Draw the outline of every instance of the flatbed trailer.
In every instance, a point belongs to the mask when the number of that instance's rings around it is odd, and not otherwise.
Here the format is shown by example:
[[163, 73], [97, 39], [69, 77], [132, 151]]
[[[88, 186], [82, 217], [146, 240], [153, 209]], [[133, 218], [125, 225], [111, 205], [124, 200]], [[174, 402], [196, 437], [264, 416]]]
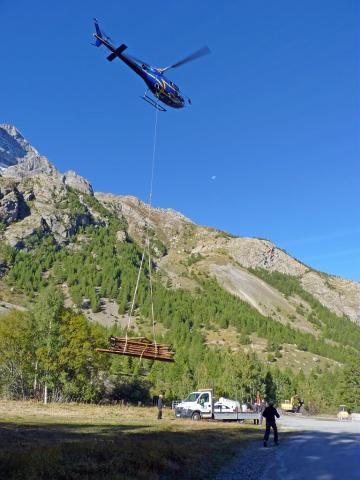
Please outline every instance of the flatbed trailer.
[[191, 409], [185, 410], [187, 409], [176, 408], [175, 413], [176, 417], [181, 418], [194, 419], [198, 420], [202, 418], [212, 419], [218, 421], [237, 421], [254, 420], [258, 420], [260, 424], [262, 420], [262, 414], [254, 412], [243, 412], [239, 411], [237, 412], [215, 411], [210, 415], [205, 416], [200, 414], [194, 417], [194, 411]]
[[214, 420], [223, 421], [233, 421], [254, 420], [258, 420], [260, 424], [262, 421], [262, 415], [261, 413], [251, 412], [214, 412], [213, 416]]

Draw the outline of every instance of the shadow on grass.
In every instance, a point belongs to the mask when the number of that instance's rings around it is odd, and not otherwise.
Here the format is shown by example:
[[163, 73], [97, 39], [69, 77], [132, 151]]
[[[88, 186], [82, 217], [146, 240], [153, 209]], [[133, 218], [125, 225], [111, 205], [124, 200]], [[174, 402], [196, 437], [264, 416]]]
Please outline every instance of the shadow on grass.
[[117, 425], [111, 424], [107, 424], [93, 425], [88, 423], [66, 424], [48, 423], [44, 424], [28, 423], [24, 425], [15, 424], [10, 422], [6, 423], [0, 422], [0, 439], [8, 444], [19, 441], [20, 438], [23, 443], [29, 443], [34, 441], [47, 443], [51, 438], [51, 441], [78, 441], [84, 438], [89, 438], [89, 434], [96, 438], [101, 439], [101, 437], [115, 437], [123, 432], [130, 432], [133, 430], [144, 429], [148, 425], [121, 424]]
[[225, 460], [229, 460], [245, 441], [259, 438], [260, 431], [249, 428], [227, 428], [217, 425], [213, 427], [207, 424], [193, 429], [176, 426], [181, 431], [172, 431], [173, 425], [168, 423], [151, 425], [136, 425], [40, 424], [16, 425], [9, 423], [0, 423], [0, 478], [11, 480], [54, 479], [140, 479], [153, 480], [166, 478], [177, 479], [205, 479], [214, 478], [215, 473]]

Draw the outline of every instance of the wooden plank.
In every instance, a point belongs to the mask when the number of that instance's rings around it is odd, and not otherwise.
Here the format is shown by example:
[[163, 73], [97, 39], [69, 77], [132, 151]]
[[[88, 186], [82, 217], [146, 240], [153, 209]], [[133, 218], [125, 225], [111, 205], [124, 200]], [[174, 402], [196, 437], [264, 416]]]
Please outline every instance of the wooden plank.
[[145, 337], [119, 337], [111, 336], [109, 338], [110, 348], [102, 349], [101, 347], [95, 350], [102, 353], [109, 353], [144, 358], [154, 360], [170, 362], [174, 362], [174, 352], [171, 351], [171, 347], [168, 345], [152, 342]]
[[[126, 338], [120, 337], [110, 337], [108, 341], [112, 344], [122, 344], [124, 343], [136, 345], [140, 345], [144, 346], [147, 345], [151, 346], [151, 345], [155, 346], [155, 342], [152, 342], [148, 340], [146, 342], [142, 340], [140, 340], [138, 336], [137, 338], [129, 337], [126, 341]], [[170, 345], [158, 343], [156, 343], [156, 347], [159, 348], [166, 348], [170, 349]], [[144, 337], [139, 337], [141, 338], [146, 338]]]
[[97, 348], [96, 351], [102, 353], [120, 354], [121, 355], [139, 357], [148, 359], [153, 360], [168, 362], [174, 362], [174, 358], [170, 356], [166, 355], [167, 356], [159, 355], [154, 355], [149, 353], [135, 352], [130, 352], [128, 351], [124, 352], [123, 350], [107, 349]]
[[165, 350], [170, 351], [170, 347], [160, 344], [146, 344], [148, 343], [142, 344], [142, 343], [127, 341], [129, 342], [123, 341], [119, 341], [115, 342], [111, 342], [111, 346], [128, 346], [136, 348], [147, 348], [159, 350]]
[[111, 345], [112, 348], [128, 348], [143, 349], [155, 351], [161, 351], [168, 352], [172, 351], [168, 348], [164, 347], [156, 347], [153, 345], [139, 345], [123, 342], [125, 343], [119, 343]]
[[119, 351], [124, 352], [129, 351], [133, 352], [140, 353], [144, 352], [149, 353], [156, 355], [165, 355], [172, 356], [173, 354], [173, 352], [168, 351], [158, 352], [151, 349], [144, 349], [132, 348], [128, 346], [127, 348], [123, 348], [111, 347], [107, 349], [111, 349], [113, 351]]
[[124, 349], [108, 349], [113, 352], [127, 354], [125, 353], [129, 353], [138, 354], [139, 356], [144, 355], [150, 355], [154, 357], [158, 356], [163, 357], [172, 358], [173, 355], [169, 352], [160, 353], [144, 350]]

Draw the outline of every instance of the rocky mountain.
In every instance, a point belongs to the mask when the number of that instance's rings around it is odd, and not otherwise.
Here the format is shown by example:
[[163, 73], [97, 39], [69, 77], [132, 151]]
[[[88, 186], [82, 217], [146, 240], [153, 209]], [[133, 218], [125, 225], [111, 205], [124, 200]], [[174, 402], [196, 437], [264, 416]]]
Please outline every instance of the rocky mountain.
[[23, 177], [43, 174], [56, 177], [60, 176], [62, 182], [83, 192], [92, 194], [92, 187], [88, 181], [71, 170], [62, 175], [58, 171], [52, 163], [45, 157], [40, 154], [22, 135], [14, 126], [7, 124], [0, 124], [0, 175], [7, 177]]
[[124, 216], [128, 222], [130, 234], [140, 240], [146, 219], [158, 238], [167, 246], [167, 254], [158, 261], [160, 267], [176, 286], [186, 287], [193, 284], [187, 275], [187, 268], [182, 263], [192, 257], [196, 260], [196, 269], [202, 269], [215, 277], [222, 286], [257, 308], [264, 315], [278, 308], [282, 311], [277, 315], [285, 321], [289, 315], [294, 314], [299, 303], [297, 299], [284, 299], [283, 295], [248, 270], [261, 268], [273, 272], [279, 272], [299, 279], [302, 287], [316, 298], [324, 305], [339, 315], [346, 315], [354, 321], [360, 323], [360, 284], [356, 282], [318, 272], [295, 259], [269, 241], [254, 238], [236, 237], [215, 229], [196, 225], [189, 219], [170, 209], [151, 209], [137, 198], [128, 196], [116, 196], [109, 194], [95, 193], [96, 198], [116, 214]]
[[0, 233], [2, 242], [17, 249], [28, 249], [27, 240], [35, 235], [51, 234], [59, 245], [68, 248], [76, 234], [83, 225], [106, 226], [109, 220], [109, 215], [120, 219], [126, 226], [124, 231], [119, 231], [119, 239], [133, 238], [140, 244], [144, 242], [145, 226], [149, 226], [154, 242], [157, 267], [164, 280], [174, 288], [196, 289], [200, 287], [194, 274], [203, 274], [215, 279], [225, 289], [251, 305], [264, 315], [270, 316], [284, 324], [291, 322], [302, 330], [315, 333], [314, 325], [309, 319], [312, 305], [295, 293], [287, 295], [261, 272], [268, 272], [269, 276], [277, 272], [297, 281], [299, 286], [331, 311], [340, 316], [344, 315], [360, 325], [360, 283], [318, 272], [295, 259], [269, 241], [252, 238], [237, 237], [216, 229], [197, 225], [181, 214], [171, 209], [151, 208], [135, 197], [93, 192], [89, 182], [72, 171], [62, 174], [44, 157], [28, 143], [15, 127], [8, 125], [0, 125], [0, 219], [2, 227]]
[[7, 124], [0, 124], [0, 171], [3, 176], [17, 177], [35, 173], [39, 174], [41, 173], [50, 174], [56, 170], [45, 157], [41, 156], [36, 149], [29, 144], [15, 127]]

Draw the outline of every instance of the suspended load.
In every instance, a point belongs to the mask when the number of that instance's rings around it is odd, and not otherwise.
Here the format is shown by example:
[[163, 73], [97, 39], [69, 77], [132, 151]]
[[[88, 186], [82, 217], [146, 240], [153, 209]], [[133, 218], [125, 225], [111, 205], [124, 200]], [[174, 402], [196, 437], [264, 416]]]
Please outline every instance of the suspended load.
[[156, 342], [152, 342], [145, 337], [121, 337], [109, 336], [109, 349], [99, 348], [96, 349], [97, 352], [117, 354], [138, 357], [152, 360], [168, 362], [174, 362], [174, 353], [169, 345], [160, 344]]

